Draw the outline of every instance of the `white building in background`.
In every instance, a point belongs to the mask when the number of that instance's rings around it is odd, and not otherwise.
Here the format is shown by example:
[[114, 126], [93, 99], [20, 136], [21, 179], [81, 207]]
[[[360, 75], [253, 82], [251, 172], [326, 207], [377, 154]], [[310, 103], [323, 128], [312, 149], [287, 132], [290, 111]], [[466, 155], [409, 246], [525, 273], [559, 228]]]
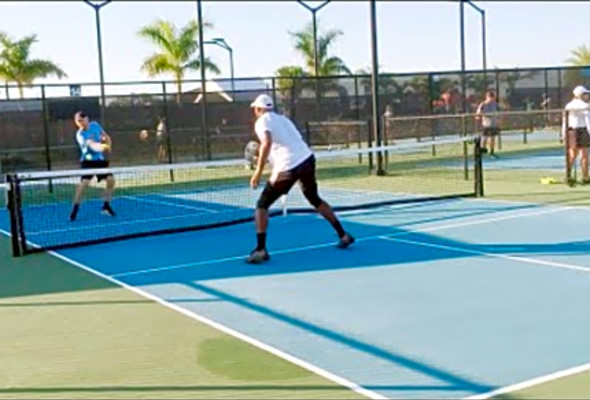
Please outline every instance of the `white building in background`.
[[[272, 94], [272, 81], [256, 78], [247, 80], [240, 78], [233, 81], [227, 79], [221, 80], [209, 80], [206, 82], [207, 98], [207, 102], [251, 102], [261, 93]], [[200, 83], [187, 83], [183, 84], [183, 97], [190, 95], [195, 95], [193, 103], [200, 103], [202, 99], [202, 91]]]

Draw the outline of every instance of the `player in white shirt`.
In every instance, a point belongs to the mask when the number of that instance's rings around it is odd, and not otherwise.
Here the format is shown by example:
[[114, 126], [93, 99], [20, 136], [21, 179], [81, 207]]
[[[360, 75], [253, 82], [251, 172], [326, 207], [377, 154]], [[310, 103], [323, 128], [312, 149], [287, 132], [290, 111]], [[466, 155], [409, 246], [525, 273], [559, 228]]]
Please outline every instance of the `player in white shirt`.
[[356, 240], [344, 230], [329, 204], [319, 197], [315, 172], [315, 158], [312, 152], [302, 138], [299, 131], [290, 119], [273, 111], [273, 101], [269, 96], [262, 94], [255, 99], [251, 106], [257, 119], [255, 125], [255, 131], [260, 143], [256, 169], [250, 180], [250, 185], [254, 189], [258, 186], [267, 158], [272, 165], [272, 173], [257, 202], [255, 216], [257, 239], [257, 246], [246, 260], [249, 264], [267, 261], [270, 257], [266, 247], [266, 235], [268, 223], [268, 209], [279, 197], [288, 193], [294, 184], [298, 181], [306, 199], [324, 218], [330, 222], [340, 239], [338, 244], [338, 248], [346, 248]]
[[567, 134], [568, 156], [568, 167], [567, 174], [568, 184], [574, 185], [575, 181], [571, 174], [571, 169], [575, 164], [578, 154], [581, 153], [582, 171], [582, 184], [590, 184], [588, 164], [588, 149], [590, 146], [590, 137], [589, 133], [590, 123], [590, 106], [588, 102], [588, 96], [589, 90], [583, 86], [577, 86], [573, 91], [574, 98], [565, 107], [561, 136], [561, 140], [565, 139]]

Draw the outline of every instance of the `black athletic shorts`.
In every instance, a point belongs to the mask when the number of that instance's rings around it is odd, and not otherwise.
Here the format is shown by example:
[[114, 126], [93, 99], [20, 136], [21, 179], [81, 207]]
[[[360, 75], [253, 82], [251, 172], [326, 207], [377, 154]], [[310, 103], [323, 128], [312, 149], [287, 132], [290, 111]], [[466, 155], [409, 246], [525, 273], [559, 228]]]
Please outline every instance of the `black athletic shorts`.
[[[109, 161], [105, 160], [82, 160], [81, 163], [81, 169], [87, 169], [108, 168], [109, 166]], [[114, 176], [110, 173], [106, 174], [90, 175], [83, 175], [80, 180], [91, 180], [95, 175], [98, 182], [103, 180], [110, 176]]]
[[281, 196], [287, 194], [296, 182], [299, 182], [300, 186], [305, 197], [312, 206], [317, 207], [323, 202], [319, 196], [317, 183], [315, 173], [315, 157], [312, 155], [297, 166], [290, 170], [279, 173], [274, 182], [267, 182], [257, 202], [257, 208], [261, 208], [268, 209]]
[[496, 127], [484, 127], [483, 130], [483, 136], [487, 137], [491, 137], [498, 136], [500, 129]]
[[568, 128], [569, 144], [570, 146], [578, 148], [590, 148], [590, 136], [586, 127], [582, 127], [578, 128]]

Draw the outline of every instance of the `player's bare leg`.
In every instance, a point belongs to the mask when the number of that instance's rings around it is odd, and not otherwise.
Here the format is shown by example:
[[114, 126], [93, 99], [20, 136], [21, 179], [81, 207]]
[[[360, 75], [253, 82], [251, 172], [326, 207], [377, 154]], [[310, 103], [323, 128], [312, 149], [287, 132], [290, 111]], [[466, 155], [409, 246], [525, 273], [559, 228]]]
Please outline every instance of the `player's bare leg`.
[[103, 196], [104, 204], [103, 202], [102, 213], [112, 216], [116, 215], [112, 209], [110, 204], [114, 190], [115, 186], [115, 180], [113, 176], [109, 176], [105, 178], [106, 182], [106, 185]]
[[585, 147], [580, 149], [581, 157], [582, 175], [583, 175], [582, 179], [582, 183], [586, 184], [590, 183], [589, 175], [588, 154], [588, 149], [589, 148]]
[[90, 183], [90, 179], [84, 179], [79, 182], [76, 188], [75, 193], [72, 209], [70, 215], [70, 221], [75, 221], [76, 220], [83, 194]]

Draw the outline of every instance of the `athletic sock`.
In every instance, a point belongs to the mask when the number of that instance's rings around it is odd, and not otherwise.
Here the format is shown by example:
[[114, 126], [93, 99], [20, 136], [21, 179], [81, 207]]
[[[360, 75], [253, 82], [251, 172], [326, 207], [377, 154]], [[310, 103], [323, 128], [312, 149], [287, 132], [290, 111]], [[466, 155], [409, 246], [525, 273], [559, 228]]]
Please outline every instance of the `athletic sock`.
[[257, 246], [256, 250], [264, 250], [266, 247], [266, 233], [257, 233]]

